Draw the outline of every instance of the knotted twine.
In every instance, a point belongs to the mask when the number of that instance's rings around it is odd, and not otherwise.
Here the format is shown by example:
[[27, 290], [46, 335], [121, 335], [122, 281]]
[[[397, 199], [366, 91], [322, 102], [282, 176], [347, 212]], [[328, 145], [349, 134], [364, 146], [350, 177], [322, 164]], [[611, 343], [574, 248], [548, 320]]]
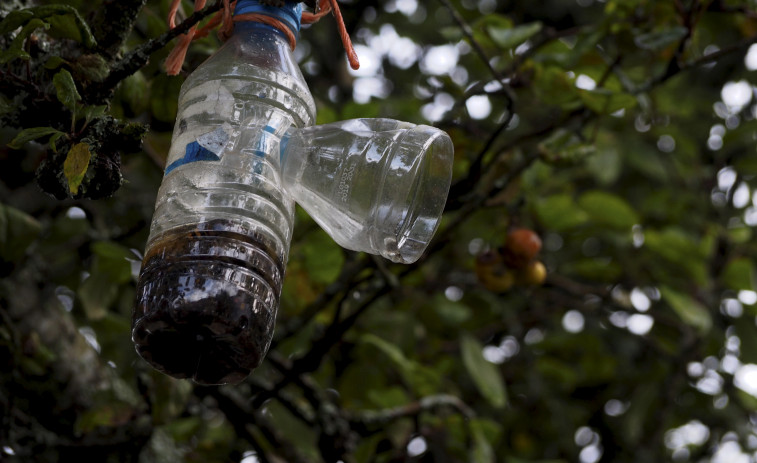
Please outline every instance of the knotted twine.
[[[285, 34], [293, 51], [296, 46], [296, 37], [289, 27], [279, 20], [270, 16], [254, 13], [231, 15], [238, 0], [222, 0], [222, 7], [210, 20], [206, 25], [199, 29], [196, 24], [191, 27], [187, 33], [180, 36], [174, 48], [170, 53], [165, 61], [167, 75], [177, 75], [180, 71], [186, 56], [189, 47], [192, 41], [207, 36], [211, 30], [220, 25], [218, 33], [219, 38], [224, 41], [230, 37], [233, 31], [234, 22], [247, 21], [260, 22], [272, 26]], [[336, 0], [320, 0], [315, 13], [303, 11], [301, 21], [305, 24], [313, 24], [329, 13], [333, 13], [337, 23], [339, 34], [348, 57], [349, 62], [352, 69], [359, 69], [359, 63], [357, 55], [352, 44]], [[181, 0], [172, 0], [168, 18], [168, 27], [172, 29], [177, 26], [175, 20]], [[200, 11], [205, 5], [207, 0], [194, 0], [194, 11]]]

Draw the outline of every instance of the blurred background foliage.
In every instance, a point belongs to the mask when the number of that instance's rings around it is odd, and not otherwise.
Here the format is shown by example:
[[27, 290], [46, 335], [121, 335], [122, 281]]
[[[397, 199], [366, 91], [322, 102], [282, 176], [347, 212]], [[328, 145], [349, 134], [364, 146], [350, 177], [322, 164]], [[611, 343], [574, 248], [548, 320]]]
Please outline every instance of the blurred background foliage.
[[[355, 117], [386, 117], [434, 125], [451, 133], [456, 149], [452, 191], [436, 241], [419, 264], [402, 266], [341, 249], [299, 209], [273, 348], [263, 365], [240, 386], [200, 387], [156, 373], [137, 357], [130, 340], [130, 318], [137, 274], [174, 121], [178, 90], [187, 74], [219, 47], [213, 35], [192, 44], [182, 76], [166, 77], [161, 65], [170, 47], [148, 46], [166, 34], [167, 0], [11, 1], [0, 5], [0, 161], [0, 421], [0, 461], [25, 461], [246, 462], [566, 462], [685, 461], [735, 463], [757, 461], [757, 300], [754, 228], [757, 224], [757, 74], [757, 4], [752, 0], [547, 0], [539, 2], [500, 0], [369, 0], [340, 2], [363, 67], [349, 71], [331, 17], [303, 29], [296, 53], [317, 103], [319, 124]], [[532, 229], [544, 242], [539, 256], [549, 273], [543, 285], [521, 281], [497, 260], [510, 229]], [[75, 168], [83, 152], [91, 162]], [[149, 125], [141, 149], [135, 144]]]

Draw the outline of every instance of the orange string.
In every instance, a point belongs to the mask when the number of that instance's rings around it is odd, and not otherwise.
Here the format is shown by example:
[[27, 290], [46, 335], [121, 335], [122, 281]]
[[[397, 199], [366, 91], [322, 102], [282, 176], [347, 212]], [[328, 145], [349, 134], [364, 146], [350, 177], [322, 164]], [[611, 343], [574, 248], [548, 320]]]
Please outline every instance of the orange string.
[[[219, 37], [224, 41], [232, 34], [234, 22], [247, 21], [260, 22], [272, 26], [284, 33], [292, 49], [296, 48], [296, 37], [289, 27], [279, 20], [269, 16], [260, 14], [244, 14], [231, 17], [237, 1], [224, 0], [221, 10], [214, 15], [206, 25], [199, 29], [196, 24], [185, 34], [181, 35], [173, 50], [169, 54], [165, 62], [167, 75], [177, 75], [180, 71], [186, 56], [189, 46], [193, 40], [207, 36], [209, 32], [220, 24]], [[359, 69], [359, 61], [346, 28], [338, 5], [337, 0], [319, 0], [317, 12], [302, 12], [301, 23], [308, 24], [316, 22], [329, 13], [333, 12], [336, 20], [339, 34], [348, 57], [348, 61], [353, 69]], [[171, 29], [176, 27], [175, 18], [179, 9], [181, 0], [172, 0], [168, 17], [168, 24]], [[194, 0], [194, 11], [198, 11], [205, 6], [206, 0]]]
[[296, 47], [296, 37], [289, 27], [281, 21], [273, 17], [261, 14], [253, 13], [235, 15], [233, 18], [233, 22], [251, 21], [263, 23], [273, 27], [285, 34], [292, 50]]
[[[187, 33], [182, 35], [174, 48], [168, 56], [165, 62], [168, 75], [176, 75], [178, 74], [185, 59], [186, 54], [190, 44], [194, 38], [197, 29], [197, 25], [193, 25]], [[170, 28], [175, 28], [175, 19], [181, 0], [173, 0], [169, 12], [168, 22]], [[205, 0], [194, 0], [194, 7], [195, 11], [202, 9], [205, 5]]]
[[319, 0], [318, 9], [316, 13], [302, 12], [302, 23], [309, 24], [319, 21], [325, 15], [333, 11], [334, 16], [337, 23], [339, 34], [348, 57], [348, 60], [352, 69], [357, 70], [359, 67], [359, 61], [346, 28], [338, 5], [337, 0]]

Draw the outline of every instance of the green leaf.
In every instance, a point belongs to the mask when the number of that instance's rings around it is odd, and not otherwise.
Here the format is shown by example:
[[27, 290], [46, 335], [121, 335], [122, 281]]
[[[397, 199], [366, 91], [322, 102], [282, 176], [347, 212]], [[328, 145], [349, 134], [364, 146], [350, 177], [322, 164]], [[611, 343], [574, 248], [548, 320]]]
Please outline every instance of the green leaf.
[[73, 77], [68, 71], [64, 69], [55, 74], [53, 78], [53, 82], [55, 86], [58, 100], [65, 106], [72, 111], [76, 111], [76, 104], [81, 98], [77, 90]]
[[[142, 72], [136, 72], [121, 82], [117, 92], [123, 102], [127, 104], [135, 115], [145, 112], [150, 107], [150, 100], [149, 83]], [[322, 111], [319, 107], [318, 120], [320, 121]], [[328, 122], [336, 121], [335, 119]]]
[[68, 64], [68, 62], [62, 58], [58, 56], [51, 56], [45, 63], [44, 67], [47, 69], [53, 70], [65, 64]]
[[400, 370], [403, 377], [412, 387], [415, 392], [420, 395], [425, 395], [432, 394], [438, 391], [440, 379], [438, 373], [430, 369], [423, 366], [411, 359], [407, 358], [400, 348], [384, 339], [372, 334], [366, 334], [359, 337], [362, 343], [374, 346], [390, 359]]
[[0, 22], [0, 35], [4, 35], [15, 30], [28, 22], [36, 16], [29, 9], [24, 9], [12, 11]]
[[68, 183], [69, 189], [72, 194], [77, 194], [80, 185], [88, 168], [92, 155], [89, 150], [89, 145], [82, 142], [73, 146], [69, 151], [64, 162], [63, 169], [64, 176]]
[[402, 369], [408, 371], [413, 369], [414, 365], [404, 354], [400, 348], [375, 335], [369, 333], [361, 336], [361, 342], [374, 346], [387, 356], [391, 361]]
[[729, 262], [723, 271], [720, 277], [724, 285], [734, 290], [755, 290], [755, 277], [756, 275], [754, 262], [748, 258], [738, 258]]
[[640, 218], [630, 205], [624, 199], [612, 194], [597, 190], [593, 190], [585, 193], [579, 198], [578, 203], [588, 214], [592, 221], [610, 227], [618, 229], [629, 229], [634, 225], [640, 223]]
[[583, 278], [610, 283], [616, 282], [623, 274], [623, 267], [618, 263], [606, 258], [582, 258], [563, 263], [560, 267], [560, 273], [564, 273], [570, 275], [577, 275]]
[[77, 58], [73, 65], [73, 71], [77, 78], [92, 82], [101, 82], [108, 76], [110, 69], [105, 59], [101, 56], [97, 54], [86, 54]]
[[131, 278], [131, 265], [130, 260], [135, 258], [134, 254], [127, 248], [119, 244], [108, 241], [99, 241], [91, 244], [91, 250], [96, 257], [92, 266], [92, 272], [108, 276], [109, 281], [115, 284], [122, 284], [128, 282]]
[[87, 125], [93, 120], [103, 116], [107, 109], [107, 105], [100, 105], [96, 106], [87, 105], [80, 107], [80, 113], [85, 118], [85, 125]]
[[13, 149], [21, 149], [26, 143], [48, 135], [52, 135], [57, 137], [56, 139], [66, 134], [58, 130], [51, 127], [35, 127], [33, 128], [25, 129], [18, 134], [7, 146]]
[[10, 47], [4, 51], [0, 52], [0, 64], [4, 64], [12, 61], [16, 59], [30, 60], [30, 55], [20, 47]]
[[579, 89], [578, 94], [585, 105], [592, 111], [599, 114], [611, 114], [622, 109], [629, 109], [633, 107], [637, 104], [636, 98], [632, 94], [614, 92], [604, 88], [592, 90]]
[[542, 159], [546, 162], [551, 164], [566, 165], [574, 164], [582, 161], [596, 152], [596, 147], [592, 144], [584, 142], [574, 133], [570, 131], [562, 129], [558, 129], [552, 133], [549, 137], [538, 145], [538, 149]]
[[589, 216], [585, 211], [576, 204], [571, 196], [567, 194], [559, 194], [544, 198], [536, 203], [535, 207], [537, 216], [544, 227], [556, 231], [564, 231], [578, 226], [583, 224], [588, 220]]
[[495, 455], [491, 444], [485, 434], [483, 426], [479, 420], [471, 420], [470, 427], [472, 438], [472, 445], [470, 462], [475, 463], [491, 463], [495, 462]]
[[472, 311], [470, 307], [460, 302], [452, 301], [441, 295], [436, 295], [433, 300], [434, 308], [437, 314], [442, 321], [451, 326], [458, 326], [472, 317]]
[[663, 286], [660, 289], [662, 297], [683, 321], [688, 324], [697, 329], [704, 334], [708, 332], [712, 326], [712, 319], [709, 310], [701, 303], [692, 297], [686, 294], [678, 292], [669, 287]]
[[680, 40], [688, 34], [688, 29], [685, 27], [679, 26], [673, 28], [639, 35], [635, 37], [634, 42], [640, 48], [650, 50], [660, 50]]
[[507, 401], [506, 391], [504, 382], [496, 366], [485, 359], [483, 355], [483, 345], [470, 334], [464, 333], [460, 340], [461, 352], [463, 363], [468, 373], [484, 398], [495, 408], [501, 408], [505, 406]]
[[448, 26], [440, 29], [439, 32], [445, 40], [452, 42], [456, 42], [461, 40], [464, 37], [461, 29], [457, 26]]
[[0, 116], [10, 113], [14, 111], [15, 107], [10, 100], [7, 99], [4, 95], [0, 94]]
[[757, 331], [753, 317], [743, 317], [733, 323], [736, 333], [740, 340], [739, 353], [740, 360], [744, 363], [757, 363], [757, 336], [755, 336], [755, 331]]
[[[696, 239], [690, 236], [682, 229], [675, 227], [668, 227], [661, 231], [650, 229], [644, 229], [644, 248], [651, 253], [657, 261], [653, 263], [654, 267], [660, 267], [660, 260], [665, 261], [669, 264], [664, 281], [668, 281], [672, 277], [683, 277], [694, 280], [698, 284], [702, 285], [706, 284], [708, 277], [707, 268], [708, 252], [706, 240]], [[673, 275], [668, 272], [675, 267], [679, 273]]]
[[48, 142], [49, 146], [52, 151], [57, 153], [57, 141], [62, 137], [66, 135], [66, 134], [62, 132], [57, 132], [59, 133], [54, 133], [50, 138]]
[[18, 262], [25, 254], [27, 249], [31, 244], [39, 235], [41, 231], [41, 225], [36, 219], [20, 210], [0, 203], [0, 257], [3, 261], [10, 262]]
[[[31, 24], [35, 19], [41, 23], [44, 21], [45, 27], [53, 37], [74, 39], [89, 48], [94, 48], [97, 44], [88, 25], [73, 6], [57, 4], [55, 5], [48, 5], [13, 11], [8, 14], [0, 24], [0, 35], [4, 35], [22, 26]], [[22, 41], [26, 39], [27, 34], [22, 36]]]
[[90, 275], [80, 286], [78, 290], [78, 295], [87, 318], [91, 320], [99, 320], [105, 317], [108, 313], [108, 309], [116, 300], [118, 293], [118, 287], [116, 283], [112, 282], [110, 278], [107, 274], [95, 272]]
[[556, 66], [540, 67], [536, 67], [535, 79], [532, 87], [536, 96], [546, 104], [558, 106], [566, 110], [573, 109], [580, 106], [581, 102], [578, 93], [579, 89], [575, 86], [574, 81], [567, 73], [566, 71]]
[[18, 58], [26, 60], [30, 60], [30, 55], [22, 48], [26, 40], [36, 29], [40, 28], [49, 29], [49, 24], [39, 19], [34, 18], [27, 23], [13, 40], [7, 49], [0, 53], [0, 64], [5, 64]]
[[118, 260], [131, 259], [135, 257], [131, 250], [117, 243], [109, 241], [98, 241], [91, 244], [91, 251], [96, 255], [104, 258]]
[[79, 15], [75, 9], [71, 7], [72, 13], [61, 15], [54, 15], [44, 18], [51, 24], [50, 35], [57, 38], [71, 39], [83, 44], [88, 48], [94, 48], [96, 45], [96, 41], [88, 26]]
[[492, 40], [498, 45], [503, 48], [515, 48], [535, 35], [539, 33], [542, 29], [542, 24], [539, 22], [532, 22], [534, 23], [525, 24], [510, 28], [492, 26], [488, 26], [487, 31]]

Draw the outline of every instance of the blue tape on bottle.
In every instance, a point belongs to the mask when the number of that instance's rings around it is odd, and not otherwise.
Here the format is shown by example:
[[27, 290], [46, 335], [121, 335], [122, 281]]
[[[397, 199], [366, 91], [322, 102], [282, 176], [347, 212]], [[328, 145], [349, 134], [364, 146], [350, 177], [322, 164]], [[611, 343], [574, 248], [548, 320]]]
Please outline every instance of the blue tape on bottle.
[[164, 175], [166, 175], [176, 168], [182, 165], [200, 161], [220, 161], [220, 156], [213, 152], [202, 146], [196, 141], [187, 145], [186, 148], [185, 155], [181, 158], [175, 161], [166, 167]]
[[273, 17], [285, 23], [297, 37], [300, 30], [302, 10], [301, 1], [294, 1], [288, 0], [284, 2], [284, 6], [280, 7], [269, 6], [262, 4], [257, 0], [238, 0], [234, 13], [235, 15], [244, 14], [255, 13]]

